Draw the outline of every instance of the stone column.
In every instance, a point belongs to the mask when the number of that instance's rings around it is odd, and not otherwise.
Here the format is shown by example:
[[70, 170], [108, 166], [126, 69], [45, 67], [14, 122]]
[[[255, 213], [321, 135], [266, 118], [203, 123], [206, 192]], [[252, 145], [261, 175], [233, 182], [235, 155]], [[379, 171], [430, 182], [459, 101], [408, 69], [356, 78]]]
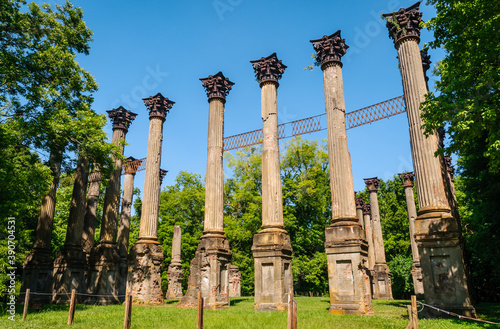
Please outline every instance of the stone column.
[[172, 253], [171, 262], [169, 265], [167, 274], [168, 284], [168, 289], [166, 295], [166, 299], [178, 299], [183, 297], [182, 289], [183, 273], [181, 257], [181, 246], [182, 248], [181, 237], [182, 231], [180, 226], [176, 225], [174, 227], [174, 233], [172, 241]]
[[407, 208], [409, 220], [409, 226], [410, 238], [413, 261], [412, 268], [412, 272], [411, 270], [413, 281], [415, 294], [419, 299], [423, 299], [424, 295], [424, 289], [422, 280], [423, 278], [422, 272], [420, 264], [420, 258], [417, 245], [415, 239], [415, 222], [417, 215], [413, 191], [413, 186], [414, 174], [411, 172], [400, 173], [399, 175], [402, 180], [406, 198]]
[[124, 170], [124, 181], [122, 201], [122, 207], [118, 232], [117, 242], [118, 246], [118, 253], [120, 258], [119, 269], [119, 284], [118, 295], [126, 295], [126, 287], [128, 268], [128, 251], [129, 243], [130, 225], [131, 211], [133, 199], [134, 181], [138, 163], [134, 157], [128, 157], [123, 164]]
[[368, 247], [368, 269], [370, 273], [373, 271], [375, 263], [375, 254], [373, 242], [373, 235], [371, 215], [371, 205], [369, 204], [364, 204], [363, 207], [363, 215], [364, 219], [366, 236]]
[[311, 40], [316, 53], [316, 59], [323, 72], [325, 106], [327, 118], [329, 165], [332, 205], [332, 223], [325, 231], [325, 243], [328, 265], [330, 301], [330, 314], [364, 314], [372, 312], [370, 295], [367, 291], [367, 261], [368, 245], [365, 239], [363, 230], [356, 213], [351, 162], [348, 147], [345, 122], [345, 116], [346, 110], [344, 101], [341, 58], [348, 48], [338, 31], [329, 36], [324, 35], [321, 39]]
[[357, 198], [356, 196], [355, 200], [356, 206], [356, 212], [359, 222], [362, 226], [362, 227], [364, 231], [365, 227], [363, 216], [363, 211], [364, 199], [362, 198]]
[[86, 205], [86, 192], [87, 188], [89, 164], [85, 156], [81, 154], [79, 157], [76, 170], [69, 215], [65, 243], [63, 248], [56, 253], [54, 263], [52, 291], [52, 303], [67, 303], [72, 289], [76, 289], [78, 293], [84, 293], [86, 286], [84, 278], [86, 263], [86, 258], [81, 243]]
[[127, 287], [134, 298], [143, 302], [156, 303], [164, 303], [161, 288], [161, 265], [163, 261], [163, 252], [157, 238], [157, 234], [161, 184], [159, 175], [161, 162], [161, 152], [163, 136], [163, 124], [169, 111], [175, 103], [159, 93], [143, 100], [149, 111], [150, 120], [145, 178], [139, 236], [138, 240], [130, 249], [128, 258], [129, 266], [127, 281]]
[[364, 179], [370, 193], [371, 218], [373, 242], [375, 257], [375, 262], [372, 275], [373, 277], [373, 299], [392, 299], [392, 291], [390, 277], [390, 270], [386, 262], [385, 251], [378, 202], [377, 192], [379, 184], [379, 179], [375, 178]]
[[30, 304], [39, 309], [43, 308], [43, 303], [49, 303], [51, 299], [49, 294], [51, 291], [53, 266], [53, 262], [50, 249], [52, 229], [55, 210], [56, 196], [61, 171], [62, 153], [58, 151], [52, 151], [50, 154], [48, 164], [52, 172], [53, 180], [49, 191], [43, 198], [38, 219], [34, 244], [33, 249], [27, 257], [23, 264], [23, 271], [21, 292], [25, 292], [27, 288], [32, 292], [43, 293], [48, 295], [33, 295], [30, 299]]
[[390, 37], [394, 39], [395, 47], [398, 53], [399, 65], [403, 82], [403, 88], [410, 129], [410, 141], [412, 152], [419, 207], [415, 224], [415, 236], [420, 256], [420, 261], [423, 273], [424, 292], [426, 303], [460, 314], [474, 316], [475, 312], [470, 300], [460, 241], [459, 227], [456, 219], [452, 215], [445, 192], [443, 174], [440, 159], [434, 155], [438, 147], [438, 138], [435, 132], [426, 137], [423, 133], [420, 105], [424, 100], [427, 92], [418, 43], [419, 43], [421, 16], [419, 2], [411, 7], [383, 15], [387, 22]]
[[223, 141], [224, 119], [224, 105], [228, 94], [234, 84], [220, 72], [212, 76], [200, 79], [207, 94], [209, 105], [209, 121], [208, 128], [206, 185], [205, 204], [204, 232], [190, 266], [190, 273], [187, 292], [179, 304], [185, 306], [196, 306], [197, 291], [201, 291], [205, 301], [205, 309], [215, 309], [229, 306], [228, 276], [232, 253], [229, 248], [229, 242], [224, 234], [223, 225], [223, 191], [224, 187], [223, 176]]
[[241, 274], [236, 265], [231, 265], [229, 271], [229, 297], [241, 297]]
[[252, 249], [255, 267], [255, 310], [271, 310], [283, 311], [287, 309], [289, 292], [293, 290], [292, 265], [292, 249], [289, 236], [284, 228], [283, 220], [282, 187], [280, 172], [278, 133], [277, 92], [278, 82], [286, 68], [273, 52], [271, 56], [251, 61], [261, 89], [261, 115], [263, 122], [262, 182], [262, 230], [254, 236]]
[[100, 188], [102, 176], [99, 164], [95, 163], [94, 162], [92, 171], [89, 177], [89, 182], [87, 194], [87, 206], [85, 214], [84, 222], [84, 226], [82, 236], [82, 247], [84, 252], [87, 256], [87, 260], [90, 256], [90, 253], [94, 245], [95, 230], [97, 223], [97, 208], [98, 200], [100, 193]]
[[[119, 284], [119, 264], [120, 258], [116, 242], [119, 216], [120, 189], [122, 166], [122, 162], [121, 158], [111, 155], [114, 162], [114, 170], [111, 174], [109, 182], [109, 186], [106, 190], [104, 200], [104, 205], [99, 244], [92, 249], [89, 259], [89, 264], [90, 272], [88, 284], [88, 294], [98, 295], [94, 298], [90, 298], [86, 301], [89, 303], [110, 304], [119, 302], [118, 296]], [[112, 143], [118, 146], [121, 154], [123, 154], [124, 148], [123, 143], [131, 123], [137, 115], [121, 106], [108, 112], [108, 116], [113, 120], [113, 128]], [[114, 297], [104, 297], [110, 295]]]

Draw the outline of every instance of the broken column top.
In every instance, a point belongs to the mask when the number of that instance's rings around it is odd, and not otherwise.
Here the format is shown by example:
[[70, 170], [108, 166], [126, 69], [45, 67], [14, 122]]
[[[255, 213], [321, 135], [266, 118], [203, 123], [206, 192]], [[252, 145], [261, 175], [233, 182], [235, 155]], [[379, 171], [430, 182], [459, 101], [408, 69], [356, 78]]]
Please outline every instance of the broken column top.
[[362, 209], [362, 208], [364, 204], [364, 199], [360, 197], [355, 199], [356, 205], [356, 209]]
[[368, 188], [370, 192], [377, 192], [380, 180], [376, 177], [372, 178], [363, 179]]
[[407, 172], [399, 174], [400, 177], [403, 181], [403, 187], [413, 187], [414, 175], [414, 173], [412, 172]]
[[109, 118], [111, 118], [113, 122], [113, 130], [118, 129], [122, 129], [126, 131], [127, 132], [130, 125], [132, 121], [136, 118], [137, 114], [123, 108], [123, 106], [120, 106], [116, 109], [112, 109], [114, 110], [107, 111]]
[[364, 215], [370, 215], [371, 213], [371, 205], [369, 204], [365, 204], [362, 206], [363, 214]]
[[214, 99], [219, 99], [225, 102], [226, 97], [234, 84], [234, 83], [227, 79], [220, 70], [216, 75], [210, 75], [206, 78], [199, 78], [202, 82], [202, 86], [205, 88], [209, 102]]
[[322, 38], [318, 39], [310, 40], [316, 52], [316, 61], [318, 65], [321, 65], [321, 69], [324, 70], [326, 64], [331, 63], [337, 63], [342, 67], [341, 58], [344, 54], [345, 56], [346, 51], [349, 47], [341, 37], [341, 30], [339, 30], [329, 36], [324, 35]]
[[382, 15], [387, 21], [386, 25], [389, 30], [389, 36], [394, 40], [395, 46], [401, 40], [406, 37], [413, 37], [417, 39], [418, 43], [420, 39], [420, 31], [421, 27], [420, 24], [422, 21], [422, 14], [419, 10], [419, 6], [421, 1], [418, 2], [411, 6], [407, 8], [402, 8], [395, 12], [383, 14]]
[[283, 64], [280, 59], [279, 61], [275, 52], [267, 57], [263, 57], [258, 60], [249, 61], [252, 63], [255, 72], [255, 76], [262, 86], [262, 83], [269, 81], [278, 84], [278, 80], [281, 79], [282, 75], [287, 67]]
[[176, 225], [174, 227], [174, 232], [172, 242], [172, 257], [171, 262], [174, 263], [180, 263], [181, 261], [181, 247], [182, 245], [181, 240], [182, 230], [180, 226]]
[[164, 122], [166, 117], [166, 116], [169, 111], [175, 103], [162, 95], [163, 94], [159, 93], [154, 96], [151, 96], [147, 98], [143, 98], [144, 103], [149, 109], [149, 118], [151, 119], [155, 117], [161, 118]]

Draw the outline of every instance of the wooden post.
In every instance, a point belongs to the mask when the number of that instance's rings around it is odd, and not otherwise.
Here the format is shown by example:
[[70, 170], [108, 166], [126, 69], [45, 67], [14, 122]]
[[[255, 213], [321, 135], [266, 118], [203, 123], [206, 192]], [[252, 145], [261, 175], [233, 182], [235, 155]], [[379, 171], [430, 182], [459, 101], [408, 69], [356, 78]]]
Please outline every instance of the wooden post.
[[412, 295], [411, 297], [412, 307], [412, 313], [413, 327], [414, 329], [418, 329], [418, 321], [417, 306], [417, 302], [416, 295]]
[[125, 303], [125, 308], [124, 325], [124, 329], [130, 329], [131, 323], [131, 318], [132, 300], [132, 296], [131, 294], [127, 294], [126, 296]]
[[197, 321], [197, 329], [203, 329], [203, 303], [204, 305], [203, 300], [202, 293], [200, 290], [198, 293], [198, 298]]
[[75, 311], [76, 291], [75, 289], [72, 289], [71, 293], [70, 306], [69, 311], [68, 320], [67, 324], [69, 325], [73, 324]]
[[24, 304], [23, 316], [22, 320], [23, 322], [26, 321], [26, 320], [28, 309], [30, 294], [30, 289], [26, 289], [26, 292]]
[[406, 329], [413, 329], [413, 324], [412, 309], [411, 305], [407, 305], [408, 311], [409, 320], [409, 324], [407, 325]]
[[297, 329], [297, 304], [296, 300], [293, 300], [292, 305], [293, 303], [292, 310], [292, 329]]
[[293, 308], [293, 296], [291, 291], [290, 290], [288, 301], [288, 314], [287, 329], [292, 329]]

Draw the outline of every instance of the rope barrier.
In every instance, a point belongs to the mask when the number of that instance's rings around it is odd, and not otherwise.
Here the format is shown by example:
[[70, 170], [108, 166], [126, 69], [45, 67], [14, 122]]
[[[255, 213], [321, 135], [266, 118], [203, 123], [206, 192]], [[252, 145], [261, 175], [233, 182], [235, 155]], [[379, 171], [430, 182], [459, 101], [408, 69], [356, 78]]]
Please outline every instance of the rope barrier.
[[487, 323], [489, 324], [500, 325], [500, 323], [497, 323], [480, 319], [473, 318], [457, 314], [456, 313], [444, 310], [431, 305], [426, 304], [421, 302], [416, 302], [424, 306], [422, 308], [420, 311], [417, 312], [421, 312], [426, 306], [433, 309], [446, 314], [452, 316], [456, 317], [461, 320], [464, 319], [470, 320], [478, 322]]
[[[34, 292], [30, 292], [30, 295], [33, 295], [58, 296], [62, 295], [69, 296], [72, 294], [70, 292], [64, 293], [52, 293]], [[90, 294], [80, 293], [76, 293], [76, 295], [84, 296], [99, 297], [108, 297], [112, 298], [119, 297], [126, 297], [126, 295], [104, 295]], [[19, 293], [19, 296], [27, 294], [25, 293], [27, 292], [23, 292]], [[6, 295], [8, 294], [3, 294]]]

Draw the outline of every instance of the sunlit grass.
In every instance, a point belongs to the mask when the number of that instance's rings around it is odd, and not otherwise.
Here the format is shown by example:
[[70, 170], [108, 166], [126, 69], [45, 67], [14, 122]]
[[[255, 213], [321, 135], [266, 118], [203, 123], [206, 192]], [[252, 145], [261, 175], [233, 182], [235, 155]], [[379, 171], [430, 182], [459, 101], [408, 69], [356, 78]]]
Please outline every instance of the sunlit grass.
[[[328, 315], [329, 302], [328, 298], [316, 297], [297, 297], [298, 319], [298, 328], [360, 328], [405, 328], [408, 323], [407, 310], [408, 301], [374, 301], [373, 306], [375, 314], [368, 316]], [[278, 312], [259, 312], [253, 311], [253, 297], [243, 297], [231, 299], [231, 307], [221, 311], [204, 311], [204, 328], [263, 328], [286, 328], [287, 322], [287, 314]], [[166, 328], [179, 329], [196, 328], [196, 309], [184, 309], [175, 307], [177, 301], [169, 301], [163, 306], [134, 306], [132, 310], [132, 328]], [[67, 328], [68, 306], [47, 305], [43, 311], [39, 312], [33, 311], [29, 313], [26, 322], [22, 322], [22, 305], [17, 305], [15, 321], [8, 320], [8, 314], [3, 313], [0, 317], [0, 328]], [[99, 306], [77, 305], [73, 328], [123, 328], [124, 305]], [[494, 325], [474, 323], [455, 319], [420, 319], [418, 328], [447, 328], [499, 328]], [[500, 323], [500, 304], [483, 304], [478, 307], [478, 313], [481, 318]]]

